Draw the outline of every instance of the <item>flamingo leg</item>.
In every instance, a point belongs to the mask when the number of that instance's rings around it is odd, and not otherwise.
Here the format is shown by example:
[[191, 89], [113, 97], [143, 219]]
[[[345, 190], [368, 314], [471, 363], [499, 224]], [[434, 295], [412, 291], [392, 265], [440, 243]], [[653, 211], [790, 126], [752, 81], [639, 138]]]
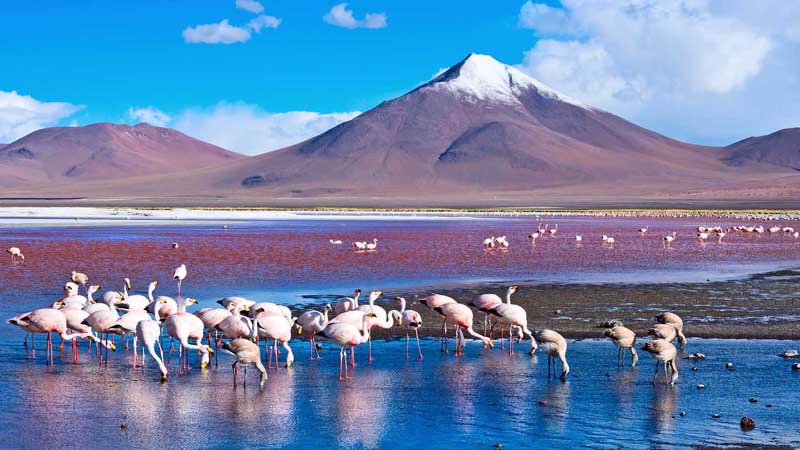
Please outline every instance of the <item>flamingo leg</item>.
[[25, 352], [25, 356], [26, 360], [29, 356], [28, 347], [28, 333], [26, 332], [25, 334], [23, 343]]
[[351, 367], [355, 367], [354, 347], [355, 346], [351, 346], [350, 349], [351, 360], [350, 365]]
[[32, 348], [31, 357], [33, 359], [35, 359], [35, 334], [31, 333]]
[[423, 356], [422, 354], [419, 340], [418, 329], [415, 329], [416, 341], [418, 348], [419, 356], [419, 360], [423, 360]]
[[343, 366], [347, 364], [346, 363], [345, 346], [342, 346], [341, 350], [340, 348], [340, 358], [339, 369], [338, 380], [340, 381], [342, 380], [342, 376]]

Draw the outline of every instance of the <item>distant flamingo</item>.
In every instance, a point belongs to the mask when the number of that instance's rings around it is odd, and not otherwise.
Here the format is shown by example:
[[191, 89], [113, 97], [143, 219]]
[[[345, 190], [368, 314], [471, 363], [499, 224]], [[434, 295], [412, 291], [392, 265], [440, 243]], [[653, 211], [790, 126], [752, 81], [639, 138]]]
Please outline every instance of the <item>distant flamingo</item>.
[[617, 326], [605, 331], [604, 335], [610, 339], [618, 348], [618, 365], [624, 366], [624, 349], [630, 349], [632, 356], [632, 367], [636, 367], [638, 360], [638, 355], [635, 348], [636, 334], [631, 330], [623, 326]]
[[352, 245], [355, 250], [365, 250], [367, 247], [367, 242], [359, 241], [357, 241], [352, 243]]
[[185, 265], [186, 264], [182, 264], [176, 268], [173, 275], [173, 279], [177, 281], [178, 285], [178, 296], [182, 295], [181, 294], [181, 287], [182, 281], [186, 278], [187, 274], [187, 269]]
[[376, 238], [375, 237], [371, 243], [367, 243], [365, 244], [366, 250], [371, 251], [375, 251], [377, 248], [378, 243], [378, 239]]
[[578, 242], [578, 243], [582, 242], [582, 236], [580, 235], [576, 235], [575, 238], [576, 242]]
[[641, 348], [651, 354], [656, 360], [656, 369], [652, 382], [655, 383], [658, 373], [660, 363], [663, 362], [664, 366], [665, 375], [668, 375], [668, 368], [672, 368], [672, 375], [670, 380], [670, 384], [673, 385], [678, 378], [678, 372], [675, 364], [675, 360], [677, 356], [677, 351], [675, 347], [672, 343], [662, 339], [658, 339], [645, 343]]
[[536, 239], [540, 237], [540, 233], [538, 232], [534, 232], [528, 236], [531, 241], [532, 245], [535, 245]]
[[401, 325], [406, 331], [406, 357], [408, 360], [409, 354], [409, 342], [410, 338], [409, 334], [410, 330], [414, 330], [418, 349], [418, 354], [419, 360], [423, 360], [423, 356], [421, 350], [418, 331], [422, 324], [422, 316], [417, 312], [406, 308], [406, 300], [402, 297], [395, 297], [394, 299], [400, 303], [401, 307], [400, 311], [401, 315]]
[[639, 231], [643, 236], [648, 231], [648, 227], [646, 226], [647, 227], [640, 228]]
[[558, 224], [556, 224], [555, 227], [549, 230], [548, 231], [551, 236], [555, 235], [558, 229]]
[[668, 235], [663, 237], [663, 242], [665, 246], [666, 247], [670, 247], [671, 243], [676, 239], [677, 232], [673, 232], [672, 235]]
[[493, 236], [483, 240], [483, 245], [485, 249], [491, 249], [495, 247], [495, 237]]
[[11, 259], [12, 263], [16, 262], [17, 257], [18, 258], [24, 262], [24, 256], [19, 247], [10, 247], [5, 251], [11, 255]]
[[553, 360], [553, 374], [554, 378], [556, 367], [554, 358], [558, 357], [562, 364], [562, 371], [560, 378], [565, 380], [570, 368], [566, 358], [567, 344], [566, 340], [558, 333], [552, 330], [544, 329], [533, 333], [533, 334], [542, 351], [548, 355], [548, 378], [550, 378], [550, 372], [551, 360]]
[[335, 245], [340, 245], [342, 244], [342, 240], [336, 239], [337, 240], [331, 239], [330, 238], [329, 243]]

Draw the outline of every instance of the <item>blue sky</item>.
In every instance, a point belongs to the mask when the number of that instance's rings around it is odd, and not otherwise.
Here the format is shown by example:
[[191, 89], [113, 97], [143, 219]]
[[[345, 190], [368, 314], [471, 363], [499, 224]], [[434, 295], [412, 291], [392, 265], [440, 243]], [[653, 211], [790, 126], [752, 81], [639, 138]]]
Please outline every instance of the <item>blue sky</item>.
[[[237, 7], [236, 0], [192, 1], [99, 1], [18, 1], [4, 5], [2, 20], [4, 35], [0, 48], [5, 67], [0, 73], [0, 143], [42, 126], [108, 121], [133, 123], [144, 118], [240, 151], [256, 153], [300, 140], [408, 90], [472, 52], [487, 53], [504, 62], [515, 65], [570, 96], [615, 112], [652, 129], [695, 142], [718, 144], [799, 124], [800, 8], [797, 3], [765, 0], [755, 7], [747, 0], [569, 0], [548, 2], [467, 0], [449, 4], [415, 0], [394, 1], [354, 0], [338, 10], [354, 17], [327, 19], [339, 1], [263, 1]], [[186, 28], [218, 24], [224, 20], [250, 38], [236, 43], [191, 43]], [[247, 25], [260, 16], [274, 21], [257, 31]], [[375, 15], [371, 23], [363, 21], [368, 13]]]

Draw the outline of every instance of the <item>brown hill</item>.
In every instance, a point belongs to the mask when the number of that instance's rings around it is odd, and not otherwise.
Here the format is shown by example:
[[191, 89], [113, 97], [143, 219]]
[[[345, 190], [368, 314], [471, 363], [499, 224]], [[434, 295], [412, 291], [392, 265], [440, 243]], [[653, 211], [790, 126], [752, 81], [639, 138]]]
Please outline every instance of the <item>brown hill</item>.
[[789, 128], [774, 132], [768, 135], [748, 138], [725, 147], [730, 153], [725, 159], [732, 165], [739, 166], [749, 165], [755, 163], [760, 163], [789, 168], [800, 171], [800, 128]]

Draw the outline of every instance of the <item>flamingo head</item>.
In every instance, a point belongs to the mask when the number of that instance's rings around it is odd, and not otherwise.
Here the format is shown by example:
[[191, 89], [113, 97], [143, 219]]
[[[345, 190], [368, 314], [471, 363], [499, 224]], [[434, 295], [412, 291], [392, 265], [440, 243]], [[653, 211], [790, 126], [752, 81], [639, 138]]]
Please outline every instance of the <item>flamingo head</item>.
[[374, 291], [370, 293], [370, 300], [371, 302], [377, 300], [383, 293], [380, 291]]
[[131, 283], [129, 278], [124, 278], [125, 287], [128, 289], [131, 289]]
[[330, 304], [326, 304], [325, 309], [325, 311], [329, 312], [333, 312], [333, 308]]
[[509, 287], [509, 291], [510, 293], [514, 293], [518, 291], [519, 287], [518, 285], [513, 285]]

